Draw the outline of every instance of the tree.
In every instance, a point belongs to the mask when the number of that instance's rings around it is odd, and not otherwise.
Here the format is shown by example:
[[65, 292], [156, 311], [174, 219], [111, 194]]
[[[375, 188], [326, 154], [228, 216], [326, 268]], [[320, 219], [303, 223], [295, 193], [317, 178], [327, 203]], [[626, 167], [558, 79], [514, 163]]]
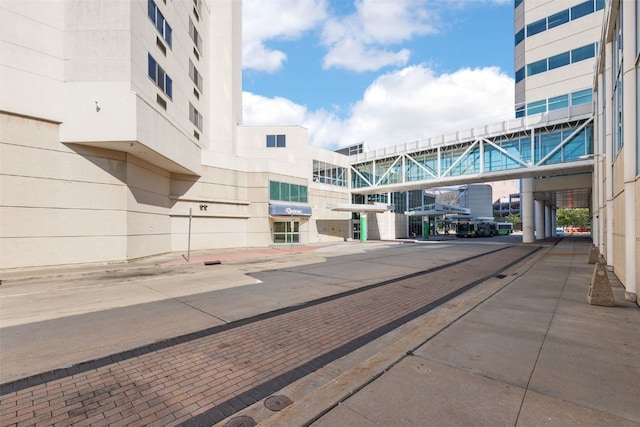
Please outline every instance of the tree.
[[505, 216], [505, 218], [506, 222], [509, 222], [515, 225], [521, 222], [519, 214], [512, 214]]
[[575, 209], [558, 209], [557, 214], [557, 222], [558, 226], [564, 227], [571, 226], [577, 227], [586, 228], [590, 227], [591, 221], [589, 209], [583, 208], [577, 208]]

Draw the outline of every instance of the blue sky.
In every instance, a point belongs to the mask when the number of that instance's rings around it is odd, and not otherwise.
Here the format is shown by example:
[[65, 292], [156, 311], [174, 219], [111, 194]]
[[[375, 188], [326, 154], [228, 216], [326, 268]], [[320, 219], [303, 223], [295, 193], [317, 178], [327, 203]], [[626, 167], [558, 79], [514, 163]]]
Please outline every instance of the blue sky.
[[506, 0], [243, 0], [243, 84], [244, 124], [271, 124], [300, 125], [309, 128], [311, 144], [331, 149], [362, 141], [373, 149], [507, 120], [513, 117], [513, 2]]

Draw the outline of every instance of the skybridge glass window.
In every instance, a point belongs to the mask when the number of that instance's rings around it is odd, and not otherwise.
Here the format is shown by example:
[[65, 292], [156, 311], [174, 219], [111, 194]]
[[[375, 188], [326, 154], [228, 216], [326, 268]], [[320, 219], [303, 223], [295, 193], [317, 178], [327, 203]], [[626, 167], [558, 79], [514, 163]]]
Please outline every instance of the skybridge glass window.
[[548, 21], [547, 28], [550, 29], [566, 23], [570, 21], [569, 13], [569, 9], [566, 9], [562, 11], [552, 15], [548, 17]]
[[544, 18], [540, 20], [527, 25], [526, 29], [527, 37], [529, 37], [542, 32], [546, 30], [547, 28], [547, 20], [548, 19]]

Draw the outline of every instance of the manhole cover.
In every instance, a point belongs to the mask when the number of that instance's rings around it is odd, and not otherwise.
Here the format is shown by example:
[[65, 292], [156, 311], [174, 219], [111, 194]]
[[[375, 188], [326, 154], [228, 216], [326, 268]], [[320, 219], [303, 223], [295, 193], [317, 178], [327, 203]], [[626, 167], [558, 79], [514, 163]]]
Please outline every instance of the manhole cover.
[[293, 402], [287, 397], [282, 395], [274, 395], [276, 396], [271, 396], [264, 400], [264, 404], [266, 408], [275, 411], [279, 411], [288, 406]]
[[256, 426], [256, 422], [251, 418], [247, 416], [239, 416], [234, 418], [233, 418], [227, 422], [226, 427], [254, 427]]

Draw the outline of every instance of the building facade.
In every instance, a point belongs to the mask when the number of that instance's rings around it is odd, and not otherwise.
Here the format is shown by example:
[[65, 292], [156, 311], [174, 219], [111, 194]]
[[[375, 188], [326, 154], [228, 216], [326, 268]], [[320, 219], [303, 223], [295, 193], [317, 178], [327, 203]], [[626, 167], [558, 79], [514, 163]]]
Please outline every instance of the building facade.
[[594, 85], [596, 137], [594, 161], [592, 217], [594, 243], [610, 267], [624, 285], [626, 299], [640, 303], [638, 284], [640, 277], [638, 266], [640, 250], [640, 179], [640, 134], [638, 124], [640, 120], [640, 110], [638, 104], [640, 100], [640, 8], [637, 1], [610, 0], [606, 6], [596, 63]]
[[297, 126], [250, 127], [242, 125], [241, 2], [237, 0], [214, 1], [116, 0], [75, 1], [39, 1], [3, 0], [0, 4], [2, 19], [0, 38], [0, 269], [76, 264], [119, 262], [167, 252], [229, 247], [257, 247], [280, 243], [304, 243], [343, 240], [350, 237], [350, 213], [333, 211], [329, 206], [351, 200], [347, 184], [348, 156], [308, 146], [308, 130]]

